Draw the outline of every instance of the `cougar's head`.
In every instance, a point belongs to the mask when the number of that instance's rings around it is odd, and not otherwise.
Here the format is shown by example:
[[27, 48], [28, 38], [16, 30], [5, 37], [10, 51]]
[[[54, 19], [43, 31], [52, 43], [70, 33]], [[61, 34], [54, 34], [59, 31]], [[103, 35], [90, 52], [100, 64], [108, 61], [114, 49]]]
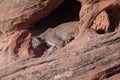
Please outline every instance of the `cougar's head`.
[[38, 37], [31, 37], [31, 41], [32, 45], [33, 48], [37, 48], [38, 46], [43, 44], [44, 43], [46, 42], [42, 39]]

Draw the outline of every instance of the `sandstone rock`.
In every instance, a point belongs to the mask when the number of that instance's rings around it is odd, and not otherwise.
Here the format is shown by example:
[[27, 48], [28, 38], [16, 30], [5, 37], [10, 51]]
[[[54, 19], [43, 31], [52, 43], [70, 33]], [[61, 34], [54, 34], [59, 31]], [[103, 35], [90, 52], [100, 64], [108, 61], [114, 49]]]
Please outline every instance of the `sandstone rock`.
[[94, 24], [93, 22], [92, 28], [98, 32], [100, 35], [100, 33], [103, 34], [107, 32], [110, 24], [109, 22], [108, 15], [106, 12], [107, 11], [102, 11], [96, 18], [94, 21]]
[[63, 2], [63, 0], [37, 0], [36, 1], [32, 0], [26, 0], [22, 1], [18, 0], [14, 0], [10, 1], [11, 0], [6, 0], [2, 1], [2, 0], [0, 2], [0, 12], [1, 10], [0, 16], [1, 14], [0, 21], [0, 31], [2, 32], [6, 32], [17, 28], [18, 29], [24, 29], [28, 27], [29, 27], [30, 24], [32, 24], [37, 21], [43, 18], [49, 14], [51, 14], [49, 13], [53, 10]]
[[[36, 0], [38, 1], [28, 0], [22, 1], [18, 0], [14, 0], [11, 2], [10, 0], [6, 0], [2, 1], [2, 0], [0, 2], [0, 12], [1, 10], [0, 16], [1, 14], [0, 21], [0, 39], [1, 37], [0, 44], [0, 62], [3, 63], [13, 63], [11, 62], [12, 60], [14, 61], [19, 58], [22, 59], [30, 58], [30, 55], [31, 57], [33, 51], [31, 51], [30, 46], [31, 46], [30, 42], [31, 33], [26, 29], [29, 28], [33, 25], [31, 24], [33, 24], [39, 20], [40, 20], [45, 17], [49, 14], [64, 1], [62, 0], [57, 0], [59, 1], [53, 0]], [[12, 59], [15, 58], [14, 60]]]
[[[119, 33], [120, 25], [120, 0], [78, 0], [82, 5], [81, 9], [79, 13], [80, 17], [79, 26], [80, 31], [78, 36], [77, 36], [75, 40], [74, 40], [63, 48], [58, 50], [54, 51], [55, 52], [51, 55], [42, 54], [42, 56], [34, 57], [35, 53], [31, 47], [31, 41], [30, 39], [31, 35], [37, 35], [37, 32], [41, 33], [43, 29], [32, 31], [25, 29], [27, 30], [21, 30], [17, 31], [13, 34], [11, 30], [9, 33], [8, 31], [9, 35], [2, 35], [3, 40], [0, 40], [1, 43], [6, 42], [7, 42], [4, 48], [3, 49], [1, 48], [4, 53], [0, 53], [3, 55], [0, 59], [5, 59], [1, 62], [0, 73], [0, 80], [119, 80], [120, 78], [120, 31]], [[60, 15], [59, 19], [57, 19], [58, 15], [56, 14], [52, 14], [53, 19], [49, 15], [48, 17], [50, 18], [46, 18], [43, 21], [45, 24], [51, 21], [47, 26], [52, 22], [51, 20], [55, 21], [55, 23], [60, 20], [61, 15]], [[66, 23], [72, 21], [70, 16], [69, 20], [66, 19], [59, 22]], [[96, 31], [100, 29], [101, 29], [105, 31], [106, 32], [101, 34]], [[6, 62], [7, 58], [9, 63], [11, 64], [5, 64], [3, 67], [3, 61]], [[73, 4], [75, 0], [70, 0], [72, 5]], [[32, 16], [31, 16], [27, 19], [31, 20]], [[9, 51], [10, 55], [6, 55]], [[17, 54], [17, 56], [12, 56], [12, 59], [11, 56]], [[23, 25], [26, 23], [20, 23]], [[61, 14], [61, 13], [59, 11], [57, 12]], [[63, 7], [62, 5], [62, 9], [64, 9]], [[81, 6], [77, 6], [77, 8], [79, 7]], [[36, 34], [33, 33], [36, 32]], [[71, 12], [73, 11], [72, 9]], [[54, 27], [56, 26], [51, 26]]]

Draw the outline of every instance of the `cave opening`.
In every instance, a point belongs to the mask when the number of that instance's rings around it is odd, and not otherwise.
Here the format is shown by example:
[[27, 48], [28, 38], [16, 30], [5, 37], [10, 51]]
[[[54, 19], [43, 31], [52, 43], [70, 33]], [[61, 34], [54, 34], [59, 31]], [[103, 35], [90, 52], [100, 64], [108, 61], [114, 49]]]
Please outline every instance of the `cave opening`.
[[[79, 14], [81, 7], [81, 3], [79, 1], [75, 0], [64, 0], [64, 1], [59, 7], [54, 10], [45, 18], [35, 23], [35, 25], [31, 28], [29, 29], [32, 35], [32, 36], [36, 36], [40, 35], [45, 32], [50, 28], [52, 28], [52, 29], [57, 27], [57, 26], [65, 23], [74, 22], [74, 21], [77, 22], [80, 20]], [[40, 51], [38, 50], [42, 49], [41, 46], [38, 46], [39, 48], [36, 50], [39, 55], [39, 53]], [[46, 49], [45, 49], [41, 51], [43, 52], [42, 53], [46, 52]], [[38, 57], [40, 56], [36, 54], [36, 57]], [[70, 38], [70, 43], [73, 39], [71, 40]], [[46, 46], [46, 44], [44, 44], [45, 48]], [[48, 51], [48, 46], [47, 49]], [[69, 23], [68, 25], [70, 25]], [[43, 44], [42, 46], [43, 48]], [[65, 47], [65, 44], [64, 45]]]
[[40, 34], [44, 32], [49, 28], [53, 28], [58, 26], [59, 25], [63, 23], [65, 23], [73, 21], [79, 21], [80, 19], [79, 18], [79, 14], [81, 7], [81, 3], [79, 1], [75, 0], [64, 0], [64, 1], [59, 7], [54, 10], [45, 18], [35, 23], [34, 27], [30, 28], [30, 30], [33, 36], [39, 35]]
[[111, 6], [102, 11], [95, 19], [93, 23], [92, 27], [96, 32], [98, 34], [103, 34], [112, 32], [120, 30], [120, 6], [118, 5], [114, 5], [116, 6]]

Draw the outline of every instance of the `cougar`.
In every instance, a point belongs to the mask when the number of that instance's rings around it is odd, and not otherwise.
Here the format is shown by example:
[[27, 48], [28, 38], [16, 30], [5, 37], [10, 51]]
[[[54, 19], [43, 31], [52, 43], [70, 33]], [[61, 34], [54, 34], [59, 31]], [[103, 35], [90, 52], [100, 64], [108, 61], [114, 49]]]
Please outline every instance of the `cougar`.
[[46, 31], [41, 34], [37, 36], [34, 36], [30, 39], [32, 39], [32, 47], [35, 48], [42, 44], [42, 43], [46, 43], [49, 47], [48, 52], [48, 54], [51, 54], [54, 50], [55, 48], [59, 49], [63, 47], [76, 37], [79, 32], [78, 23], [76, 20], [75, 22], [71, 22], [65, 23], [59, 25], [54, 28], [48, 28]]

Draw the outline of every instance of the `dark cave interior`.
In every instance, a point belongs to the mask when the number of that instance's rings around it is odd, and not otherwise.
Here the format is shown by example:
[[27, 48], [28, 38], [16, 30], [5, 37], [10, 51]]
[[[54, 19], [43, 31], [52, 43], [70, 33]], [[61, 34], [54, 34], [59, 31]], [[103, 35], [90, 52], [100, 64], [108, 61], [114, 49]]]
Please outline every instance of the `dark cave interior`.
[[49, 28], [53, 28], [60, 24], [69, 22], [74, 21], [79, 21], [80, 19], [79, 18], [79, 14], [81, 7], [81, 3], [76, 0], [65, 0], [60, 6], [53, 11], [50, 13], [52, 14], [50, 14], [45, 18], [35, 23], [34, 27], [32, 28], [30, 28], [30, 30], [33, 36], [39, 35], [40, 34], [44, 32]]

